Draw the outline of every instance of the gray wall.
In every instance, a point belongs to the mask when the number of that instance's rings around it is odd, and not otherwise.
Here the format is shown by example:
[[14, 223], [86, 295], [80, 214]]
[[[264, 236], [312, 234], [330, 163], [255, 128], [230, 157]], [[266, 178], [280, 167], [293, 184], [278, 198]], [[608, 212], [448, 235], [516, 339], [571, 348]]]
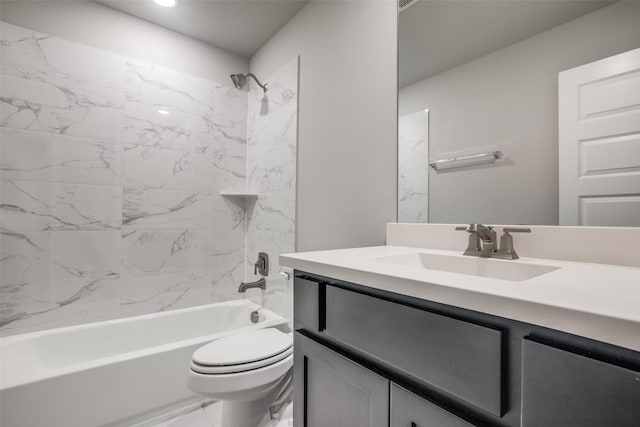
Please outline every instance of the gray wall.
[[269, 75], [273, 70], [293, 56], [300, 54], [297, 213], [297, 250], [301, 251], [384, 244], [385, 223], [396, 220], [397, 192], [397, 3], [393, 1], [311, 1], [251, 58], [251, 70], [258, 75]]
[[246, 72], [248, 68], [248, 59], [112, 9], [97, 3], [86, 1], [2, 1], [0, 12], [0, 20], [31, 29], [141, 60], [226, 84], [231, 73]]
[[558, 224], [558, 135], [557, 78], [558, 72], [635, 48], [640, 46], [640, 2], [620, 2], [400, 90], [399, 115], [430, 108], [430, 153], [432, 157], [442, 153], [496, 145], [502, 147], [506, 158], [499, 166], [475, 168], [437, 174], [430, 172], [429, 195], [429, 222], [460, 223], [468, 222], [544, 224]]

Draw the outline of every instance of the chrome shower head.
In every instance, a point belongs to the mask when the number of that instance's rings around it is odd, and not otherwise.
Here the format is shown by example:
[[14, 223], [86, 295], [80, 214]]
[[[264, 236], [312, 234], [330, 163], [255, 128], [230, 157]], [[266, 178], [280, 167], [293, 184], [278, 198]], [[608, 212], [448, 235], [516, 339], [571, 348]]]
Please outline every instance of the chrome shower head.
[[230, 75], [231, 80], [236, 88], [241, 89], [246, 86], [248, 82], [247, 77], [252, 77], [256, 82], [263, 90], [265, 93], [267, 90], [267, 84], [261, 84], [255, 75], [251, 73], [245, 74], [234, 74]]
[[239, 89], [243, 88], [246, 84], [247, 83], [247, 79], [245, 75], [243, 74], [232, 74], [230, 77], [235, 87]]

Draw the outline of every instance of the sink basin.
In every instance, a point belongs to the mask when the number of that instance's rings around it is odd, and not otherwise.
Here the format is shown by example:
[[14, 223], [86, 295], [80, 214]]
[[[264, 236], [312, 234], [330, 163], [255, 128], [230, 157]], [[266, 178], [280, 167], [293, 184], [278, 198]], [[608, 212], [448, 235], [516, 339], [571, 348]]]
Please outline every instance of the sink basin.
[[461, 274], [513, 281], [524, 281], [551, 272], [560, 268], [552, 266], [526, 263], [510, 260], [500, 260], [474, 257], [446, 255], [423, 253], [406, 254], [374, 258], [375, 261], [403, 266]]

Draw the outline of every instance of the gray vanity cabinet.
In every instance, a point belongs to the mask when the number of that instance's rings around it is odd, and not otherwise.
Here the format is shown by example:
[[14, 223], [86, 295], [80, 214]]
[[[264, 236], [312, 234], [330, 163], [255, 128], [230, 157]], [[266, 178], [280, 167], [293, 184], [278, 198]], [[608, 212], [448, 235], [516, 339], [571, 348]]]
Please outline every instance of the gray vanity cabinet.
[[295, 337], [295, 365], [302, 368], [301, 375], [296, 375], [294, 387], [298, 393], [294, 402], [294, 425], [302, 427], [388, 427], [389, 401], [389, 381], [318, 343], [296, 332]]
[[473, 427], [473, 425], [459, 418], [426, 400], [394, 384], [391, 384], [391, 400], [390, 427]]
[[640, 427], [640, 352], [534, 325], [375, 289], [361, 285], [296, 271], [294, 294], [295, 343], [294, 388], [294, 419], [296, 427], [471, 427]]
[[527, 339], [523, 339], [522, 427], [556, 426], [569, 427], [640, 427], [640, 372], [558, 348]]

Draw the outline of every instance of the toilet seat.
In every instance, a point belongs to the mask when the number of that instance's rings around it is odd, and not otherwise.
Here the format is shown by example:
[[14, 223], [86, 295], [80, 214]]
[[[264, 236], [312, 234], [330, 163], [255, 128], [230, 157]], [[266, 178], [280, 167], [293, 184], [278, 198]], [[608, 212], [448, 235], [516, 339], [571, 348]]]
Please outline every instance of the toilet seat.
[[194, 352], [191, 365], [192, 371], [201, 374], [211, 375], [240, 373], [267, 367], [276, 364], [290, 356], [293, 352], [292, 339], [291, 334], [286, 334], [277, 329], [271, 328], [266, 328], [221, 338], [202, 347]]

